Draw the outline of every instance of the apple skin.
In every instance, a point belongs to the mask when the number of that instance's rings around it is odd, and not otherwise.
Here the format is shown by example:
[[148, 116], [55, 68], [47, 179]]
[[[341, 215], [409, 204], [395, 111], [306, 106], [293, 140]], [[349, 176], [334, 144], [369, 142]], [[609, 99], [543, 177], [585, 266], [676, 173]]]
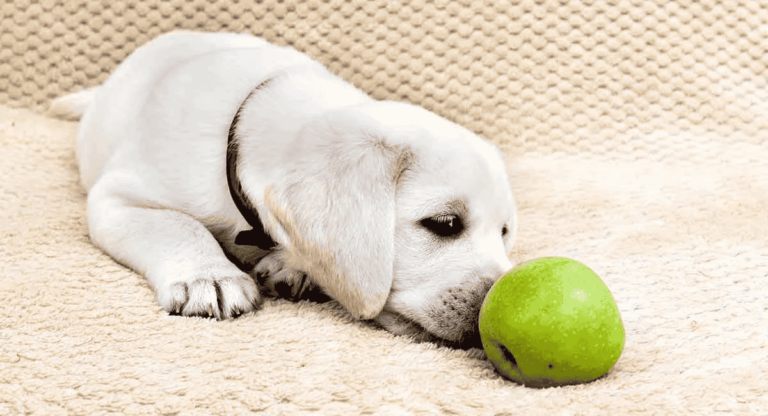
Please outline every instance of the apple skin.
[[549, 387], [585, 383], [605, 375], [619, 359], [625, 343], [625, 330], [615, 300], [605, 284], [590, 268], [574, 260], [560, 257], [545, 257], [522, 263], [511, 270], [495, 283], [486, 296], [479, 317], [479, 330], [486, 354], [500, 374], [527, 387]]

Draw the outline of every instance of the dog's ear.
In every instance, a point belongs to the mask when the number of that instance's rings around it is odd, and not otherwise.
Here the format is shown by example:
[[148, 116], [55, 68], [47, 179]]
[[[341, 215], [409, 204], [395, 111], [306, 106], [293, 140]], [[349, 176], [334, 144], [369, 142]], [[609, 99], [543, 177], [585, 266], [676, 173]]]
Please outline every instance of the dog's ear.
[[396, 221], [395, 198], [396, 187], [404, 173], [413, 162], [412, 150], [406, 145], [395, 145], [372, 130], [360, 116], [340, 113], [326, 116], [306, 127], [301, 133], [293, 156], [281, 170], [285, 175], [266, 187], [263, 200], [268, 212], [264, 222], [268, 229], [284, 238], [288, 254], [287, 266], [306, 272], [332, 297], [337, 300], [357, 319], [370, 319], [379, 314], [385, 303], [392, 285], [394, 261], [394, 236]]

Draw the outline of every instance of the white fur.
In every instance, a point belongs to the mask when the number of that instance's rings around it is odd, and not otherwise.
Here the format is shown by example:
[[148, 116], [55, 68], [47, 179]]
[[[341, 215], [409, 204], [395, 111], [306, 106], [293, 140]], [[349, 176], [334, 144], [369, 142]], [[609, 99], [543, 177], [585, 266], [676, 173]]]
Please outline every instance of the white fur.
[[[452, 341], [465, 341], [475, 330], [477, 309], [491, 283], [512, 266], [507, 255], [515, 229], [515, 205], [500, 151], [467, 130], [416, 106], [371, 99], [303, 54], [247, 35], [176, 32], [161, 36], [133, 53], [100, 88], [56, 100], [51, 111], [61, 117], [84, 112], [79, 130], [77, 152], [83, 186], [88, 190], [88, 221], [93, 242], [117, 260], [144, 274], [156, 289], [158, 302], [164, 309], [186, 315], [201, 314], [224, 318], [256, 308], [261, 292], [251, 276], [268, 275], [266, 287], [282, 281], [293, 285], [304, 272], [326, 293], [340, 302], [357, 318], [374, 319], [395, 334], [429, 334]], [[227, 137], [235, 112], [253, 90], [241, 113], [237, 130], [240, 149], [238, 172], [244, 190], [257, 209], [265, 228], [279, 246], [271, 252], [232, 244], [238, 232], [250, 228], [230, 197], [225, 172]], [[439, 217], [441, 221], [463, 221], [465, 231], [454, 237], [438, 237], [421, 220]], [[225, 257], [224, 249], [246, 263], [258, 263], [253, 271], [243, 272]]]

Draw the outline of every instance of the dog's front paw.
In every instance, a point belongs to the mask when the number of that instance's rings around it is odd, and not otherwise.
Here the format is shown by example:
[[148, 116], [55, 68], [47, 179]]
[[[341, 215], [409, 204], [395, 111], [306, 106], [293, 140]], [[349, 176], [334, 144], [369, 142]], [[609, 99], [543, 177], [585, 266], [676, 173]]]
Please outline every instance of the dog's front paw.
[[317, 302], [326, 302], [332, 299], [324, 293], [321, 287], [316, 284], [311, 277], [304, 272], [286, 267], [282, 256], [284, 254], [282, 249], [277, 249], [266, 256], [259, 262], [251, 273], [256, 279], [265, 294], [294, 301], [305, 300], [309, 300]]
[[262, 300], [253, 279], [247, 274], [239, 271], [220, 275], [213, 274], [197, 276], [187, 280], [173, 282], [162, 289], [158, 289], [157, 296], [159, 304], [167, 311], [172, 314], [192, 316], [214, 317], [218, 319], [228, 319], [255, 310]]

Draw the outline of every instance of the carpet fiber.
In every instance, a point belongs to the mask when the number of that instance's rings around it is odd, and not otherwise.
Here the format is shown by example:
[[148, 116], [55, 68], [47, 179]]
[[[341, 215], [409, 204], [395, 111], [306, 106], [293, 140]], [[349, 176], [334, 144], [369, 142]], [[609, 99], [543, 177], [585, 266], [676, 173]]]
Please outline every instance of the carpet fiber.
[[[768, 5], [757, 1], [539, 1], [535, 2], [274, 0], [248, 1], [157, 0], [117, 1], [5, 1], [0, 9], [0, 154], [0, 415], [210, 414], [470, 414], [475, 415], [768, 414]], [[410, 101], [464, 125], [503, 148], [519, 205], [519, 233], [511, 257], [517, 262], [551, 254], [572, 257], [590, 266], [603, 278], [615, 296], [628, 333], [623, 355], [608, 376], [590, 384], [541, 390], [522, 387], [501, 378], [479, 350], [461, 351], [396, 337], [368, 323], [355, 321], [338, 305], [268, 300], [258, 312], [225, 322], [170, 316], [157, 307], [152, 289], [142, 277], [119, 265], [90, 244], [85, 219], [85, 194], [79, 183], [73, 148], [77, 124], [39, 115], [53, 96], [100, 83], [135, 47], [173, 28], [246, 31], [304, 50], [376, 98]]]
[[147, 281], [115, 263], [89, 243], [84, 217], [85, 195], [79, 184], [73, 150], [76, 123], [52, 120], [28, 111], [0, 107], [0, 210], [0, 257], [0, 414], [233, 414], [262, 410], [269, 414], [298, 414], [315, 410], [323, 414], [544, 414], [711, 413], [715, 411], [762, 414], [768, 411], [768, 328], [766, 324], [768, 291], [768, 174], [763, 163], [768, 157], [767, 148], [753, 148], [741, 159], [707, 165], [650, 161], [618, 162], [592, 155], [529, 154], [509, 157], [509, 166], [520, 207], [520, 230], [512, 257], [518, 261], [546, 255], [565, 255], [585, 262], [600, 274], [614, 293], [626, 326], [627, 342], [622, 357], [607, 377], [587, 385], [540, 390], [521, 387], [501, 378], [479, 350], [459, 351], [394, 336], [367, 323], [354, 321], [339, 305], [269, 300], [260, 311], [227, 322], [170, 316], [158, 309]]

